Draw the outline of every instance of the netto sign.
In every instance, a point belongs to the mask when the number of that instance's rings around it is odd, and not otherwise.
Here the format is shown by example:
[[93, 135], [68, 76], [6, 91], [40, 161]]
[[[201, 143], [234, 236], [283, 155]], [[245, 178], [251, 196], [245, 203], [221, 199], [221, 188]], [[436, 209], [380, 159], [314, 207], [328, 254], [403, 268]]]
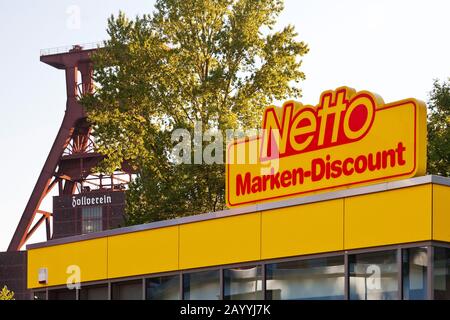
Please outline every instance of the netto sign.
[[227, 201], [228, 206], [237, 206], [326, 190], [416, 176], [425, 174], [426, 166], [426, 107], [424, 103], [415, 99], [407, 99], [387, 104], [377, 95], [367, 91], [357, 92], [349, 87], [342, 87], [332, 91], [323, 92], [317, 106], [303, 105], [299, 102], [291, 101], [284, 103], [282, 108], [271, 106], [265, 109], [262, 126], [262, 134], [249, 139], [238, 140], [230, 144], [227, 149], [226, 183]]

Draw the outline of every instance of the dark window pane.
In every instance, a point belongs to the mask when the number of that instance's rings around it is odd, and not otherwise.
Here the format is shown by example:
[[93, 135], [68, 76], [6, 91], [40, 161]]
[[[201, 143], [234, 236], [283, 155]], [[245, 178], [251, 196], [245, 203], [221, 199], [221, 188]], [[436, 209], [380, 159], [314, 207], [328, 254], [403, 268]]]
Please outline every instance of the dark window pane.
[[389, 251], [377, 252], [351, 255], [349, 256], [350, 294], [350, 299], [359, 300], [385, 300], [398, 299], [398, 271], [396, 249]]
[[253, 266], [251, 267], [247, 267], [228, 269], [224, 270], [224, 300], [258, 300], [263, 299], [262, 284], [262, 266]]
[[75, 289], [71, 290], [67, 289], [59, 289], [55, 290], [49, 290], [49, 300], [76, 300], [76, 291]]
[[421, 300], [426, 299], [427, 287], [427, 273], [428, 261], [427, 248], [412, 248], [408, 249], [404, 249], [402, 253], [403, 281], [403, 299], [408, 300]]
[[108, 300], [108, 286], [106, 285], [101, 285], [97, 286], [82, 286], [79, 295], [79, 299], [82, 300]]
[[446, 248], [439, 247], [435, 247], [434, 250], [434, 299], [439, 300], [450, 300], [450, 249]]
[[38, 291], [33, 293], [33, 300], [46, 300], [46, 292], [44, 291]]
[[112, 300], [142, 300], [143, 291], [143, 287], [142, 280], [137, 280], [135, 281], [131, 281], [115, 283], [112, 284]]
[[98, 232], [103, 230], [102, 221], [102, 207], [83, 207], [82, 210], [82, 231], [81, 229], [82, 234], [84, 234], [94, 232]]
[[207, 271], [192, 273], [188, 273], [183, 275], [183, 298], [186, 300], [220, 300], [220, 275], [219, 270], [214, 270], [212, 271]]
[[146, 300], [180, 300], [180, 275], [174, 275], [172, 276], [167, 276], [151, 278], [146, 280]]
[[278, 300], [308, 299], [325, 300], [344, 299], [344, 287], [345, 283], [344, 272], [344, 256], [337, 257], [322, 258], [307, 260], [303, 260], [270, 264], [266, 265], [266, 280], [267, 278], [266, 289], [267, 299]]

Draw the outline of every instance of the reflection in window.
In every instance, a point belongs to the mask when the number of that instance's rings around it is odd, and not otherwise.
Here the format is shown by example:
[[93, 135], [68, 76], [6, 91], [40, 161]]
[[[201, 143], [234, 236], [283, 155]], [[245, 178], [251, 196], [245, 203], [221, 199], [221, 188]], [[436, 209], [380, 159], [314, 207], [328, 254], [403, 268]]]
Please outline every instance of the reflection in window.
[[74, 289], [71, 290], [67, 289], [59, 289], [55, 290], [49, 290], [48, 295], [48, 299], [51, 300], [76, 300], [76, 290]]
[[80, 291], [79, 294], [79, 299], [82, 300], [108, 300], [108, 285], [99, 285], [95, 286], [82, 286]]
[[46, 300], [46, 292], [44, 291], [37, 291], [33, 293], [33, 300]]
[[403, 299], [408, 300], [421, 300], [426, 299], [427, 287], [427, 271], [428, 261], [427, 248], [421, 247], [423, 248], [416, 248], [404, 249], [402, 252], [403, 283]]
[[83, 207], [82, 210], [82, 234], [84, 234], [94, 232], [98, 232], [103, 230], [102, 225], [102, 207]]
[[344, 286], [345, 282], [344, 275], [344, 256], [338, 256], [336, 257], [322, 258], [270, 264], [266, 265], [266, 274], [267, 284], [266, 282], [267, 299], [279, 300], [296, 299], [317, 299], [319, 300], [344, 299]]
[[220, 299], [220, 275], [219, 270], [213, 270], [211, 271], [207, 271], [192, 273], [188, 273], [183, 275], [183, 298], [186, 300], [216, 300]]
[[228, 269], [224, 270], [224, 300], [258, 300], [263, 299], [262, 284], [262, 266], [253, 266], [251, 267], [245, 267]]
[[146, 280], [146, 300], [180, 300], [180, 275], [174, 275], [172, 276], [167, 276], [151, 278]]
[[143, 296], [143, 287], [142, 280], [136, 280], [134, 281], [130, 281], [115, 283], [112, 284], [112, 300], [142, 300]]
[[396, 249], [389, 251], [378, 252], [350, 255], [349, 257], [350, 295], [350, 299], [359, 300], [389, 300], [398, 298], [398, 267], [396, 261]]
[[446, 248], [439, 247], [435, 247], [434, 250], [434, 299], [439, 300], [450, 300], [450, 249]]

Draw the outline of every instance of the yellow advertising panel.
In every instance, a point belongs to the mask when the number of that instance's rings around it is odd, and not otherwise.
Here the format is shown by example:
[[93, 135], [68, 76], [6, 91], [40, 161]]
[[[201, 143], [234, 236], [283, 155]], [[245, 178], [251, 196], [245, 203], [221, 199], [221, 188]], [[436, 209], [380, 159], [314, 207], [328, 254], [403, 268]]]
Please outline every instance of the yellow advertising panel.
[[234, 141], [227, 146], [226, 180], [227, 204], [231, 207], [256, 203], [329, 190], [416, 176], [425, 174], [426, 166], [426, 107], [424, 103], [415, 99], [407, 99], [387, 104], [377, 95], [367, 91], [357, 92], [349, 87], [342, 87], [332, 91], [323, 92], [317, 106], [303, 105], [299, 102], [291, 101], [284, 103], [282, 108], [271, 106], [265, 109], [260, 135]]

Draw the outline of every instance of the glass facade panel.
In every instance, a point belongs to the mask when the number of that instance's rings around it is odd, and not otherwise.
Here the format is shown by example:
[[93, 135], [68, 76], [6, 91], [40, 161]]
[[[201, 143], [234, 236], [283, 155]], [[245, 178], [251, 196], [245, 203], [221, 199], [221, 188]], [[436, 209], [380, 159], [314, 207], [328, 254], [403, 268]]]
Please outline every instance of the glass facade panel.
[[146, 300], [180, 300], [180, 275], [174, 275], [172, 276], [166, 276], [160, 277], [150, 278], [146, 280]]
[[344, 299], [344, 288], [345, 284], [344, 269], [344, 256], [338, 256], [336, 257], [320, 258], [307, 260], [303, 260], [270, 264], [266, 265], [266, 298], [274, 300], [291, 300], [295, 299], [310, 300], [331, 300]]
[[434, 299], [439, 300], [450, 300], [450, 248], [435, 247], [434, 250]]
[[[117, 282], [111, 284], [111, 300], [141, 300], [145, 291], [145, 299], [150, 300], [218, 300], [223, 296], [223, 300], [336, 300], [345, 298], [345, 284], [348, 283], [348, 297], [352, 300], [394, 300], [400, 297], [399, 286], [402, 285], [402, 300], [423, 300], [428, 298], [428, 288], [434, 287], [434, 300], [450, 300], [450, 248], [433, 246], [434, 258], [430, 260], [428, 243], [425, 247], [415, 247], [372, 252], [365, 252], [361, 250], [354, 254], [348, 253], [348, 279], [345, 275], [345, 255], [268, 263], [263, 261], [258, 265], [246, 266], [222, 269], [218, 265], [215, 269], [196, 272], [182, 272], [171, 275], [147, 278], [144, 286], [143, 279]], [[105, 300], [109, 298], [108, 283], [82, 286], [78, 293], [79, 300]], [[77, 290], [59, 289], [48, 289], [48, 300], [76, 300]], [[41, 289], [33, 292], [32, 299], [37, 300], [46, 299], [46, 292]], [[221, 272], [223, 272], [223, 287], [221, 287]], [[179, 289], [182, 284], [183, 292]]]
[[76, 300], [76, 291], [75, 289], [71, 290], [67, 289], [59, 289], [55, 290], [49, 290], [48, 295], [48, 299], [51, 300]]
[[398, 279], [397, 250], [349, 255], [349, 297], [353, 300], [387, 300], [398, 299]]
[[81, 229], [82, 234], [84, 234], [94, 232], [98, 232], [103, 230], [102, 211], [102, 207], [83, 207], [82, 210], [82, 231]]
[[108, 285], [99, 285], [95, 286], [82, 286], [80, 291], [79, 294], [79, 299], [82, 300], [108, 300]]
[[112, 300], [142, 300], [143, 296], [143, 285], [142, 280], [134, 280], [136, 281], [131, 281], [115, 283], [112, 284]]
[[38, 291], [33, 293], [33, 300], [46, 300], [46, 292], [44, 291]]
[[244, 267], [228, 269], [224, 269], [224, 300], [259, 300], [263, 299], [262, 282], [262, 266], [252, 266], [250, 267]]
[[411, 248], [402, 250], [403, 291], [403, 299], [408, 300], [422, 300], [427, 298], [427, 278], [428, 258], [427, 247], [422, 247], [420, 248]]
[[220, 274], [219, 270], [213, 270], [211, 271], [205, 271], [193, 273], [187, 273], [183, 275], [183, 298], [186, 300], [220, 300], [220, 293], [221, 289], [220, 284]]

